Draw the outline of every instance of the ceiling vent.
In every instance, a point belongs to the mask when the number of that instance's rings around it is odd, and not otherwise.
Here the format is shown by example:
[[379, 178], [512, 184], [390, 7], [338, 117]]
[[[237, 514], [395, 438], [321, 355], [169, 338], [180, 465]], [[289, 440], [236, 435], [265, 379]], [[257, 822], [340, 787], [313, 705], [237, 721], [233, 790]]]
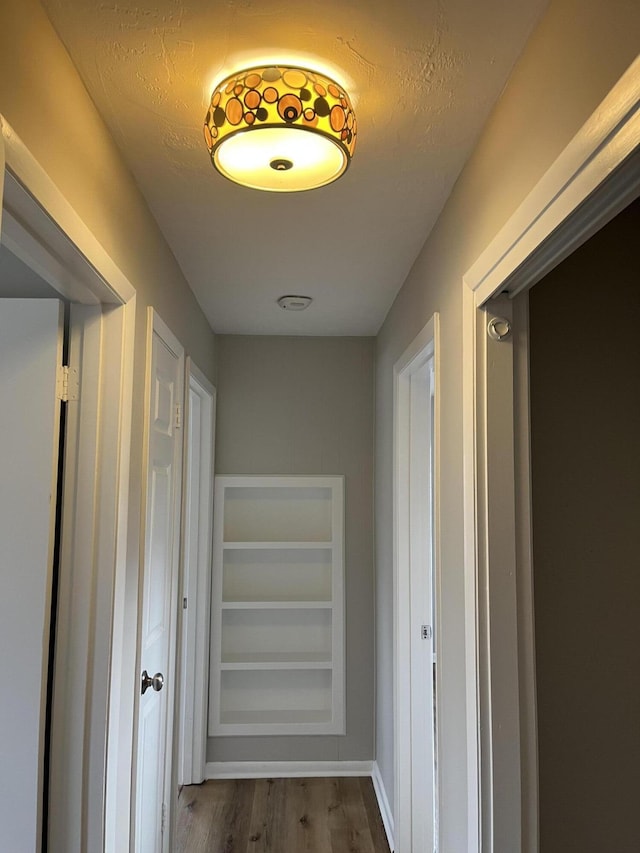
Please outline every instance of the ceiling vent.
[[277, 300], [278, 304], [283, 310], [296, 311], [301, 311], [306, 309], [312, 302], [312, 298], [307, 296], [291, 295], [284, 295]]

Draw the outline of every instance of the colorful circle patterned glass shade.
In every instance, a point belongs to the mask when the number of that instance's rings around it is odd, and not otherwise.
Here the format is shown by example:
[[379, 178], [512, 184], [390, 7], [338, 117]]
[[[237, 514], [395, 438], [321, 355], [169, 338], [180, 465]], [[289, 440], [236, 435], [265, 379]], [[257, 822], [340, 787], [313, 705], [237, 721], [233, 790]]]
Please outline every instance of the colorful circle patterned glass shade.
[[220, 82], [213, 91], [210, 107], [205, 118], [204, 135], [215, 168], [226, 177], [238, 183], [252, 188], [280, 192], [293, 192], [324, 186], [341, 176], [348, 166], [356, 144], [357, 124], [352, 106], [346, 91], [338, 84], [321, 73], [289, 66], [279, 65], [253, 68], [231, 75]]

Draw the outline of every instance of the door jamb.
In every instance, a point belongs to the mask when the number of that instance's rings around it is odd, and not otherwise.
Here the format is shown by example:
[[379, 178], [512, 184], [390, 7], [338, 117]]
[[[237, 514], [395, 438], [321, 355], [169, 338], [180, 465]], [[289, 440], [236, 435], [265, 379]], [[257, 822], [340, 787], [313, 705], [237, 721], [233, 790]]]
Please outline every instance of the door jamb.
[[[409, 421], [408, 384], [413, 371], [432, 360], [434, 367], [434, 490], [434, 527], [432, 534], [435, 540], [433, 573], [436, 598], [440, 589], [439, 530], [439, 459], [439, 316], [436, 312], [394, 365], [394, 421], [393, 434], [394, 456], [393, 607], [394, 621], [394, 809], [393, 834], [397, 853], [410, 849], [412, 824], [410, 787], [412, 754], [411, 733], [410, 651], [411, 639], [410, 633], [409, 542], [408, 521], [409, 517], [408, 444]], [[436, 716], [440, 718], [441, 690], [436, 688], [437, 703]], [[441, 761], [438, 765], [438, 784], [441, 774]], [[434, 744], [435, 749], [441, 755], [438, 744]], [[441, 612], [437, 599], [436, 611]]]
[[[515, 514], [495, 530], [496, 510], [502, 499], [490, 481], [487, 409], [488, 352], [501, 353], [503, 381], [514, 383], [514, 347], [487, 340], [485, 311], [489, 299], [505, 291], [510, 299], [532, 286], [623, 209], [640, 193], [640, 57], [632, 64], [580, 130], [463, 277], [463, 402], [465, 577], [467, 640], [467, 714], [469, 799], [468, 830], [472, 850], [537, 850], [537, 797], [535, 756], [535, 707], [519, 719], [523, 729], [515, 749], [507, 750], [497, 719], [509, 703], [535, 700], [535, 677], [532, 642], [533, 601], [530, 587], [520, 590], [526, 636], [521, 638], [525, 659], [506, 666], [490, 636], [501, 636], [500, 604], [518, 600], [516, 555], [527, 551], [526, 530], [531, 528], [528, 500], [518, 502], [518, 518]], [[501, 459], [502, 485], [508, 481], [515, 500], [529, 484], [518, 483], [515, 458]], [[522, 802], [523, 822], [509, 814], [508, 791], [519, 790], [522, 781], [526, 790]], [[516, 388], [516, 399], [502, 410], [512, 442], [516, 436], [517, 395], [522, 389]], [[505, 581], [495, 568], [511, 558], [511, 572]], [[520, 424], [521, 441], [528, 427]], [[494, 547], [500, 552], [498, 561], [494, 559]], [[528, 829], [524, 838], [522, 824]]]
[[[126, 573], [125, 558], [127, 535], [135, 306], [135, 289], [4, 118], [0, 115], [0, 216], [6, 203], [5, 240], [20, 257], [27, 258], [65, 296], [93, 306], [103, 302], [102, 311], [77, 311], [75, 330], [82, 338], [80, 346], [86, 364], [100, 365], [90, 381], [100, 381], [100, 395], [94, 397], [95, 405], [79, 407], [77, 443], [66, 451], [65, 478], [74, 482], [64, 493], [65, 507], [69, 507], [63, 531], [62, 566], [68, 577], [87, 576], [86, 552], [77, 540], [81, 533], [90, 543], [93, 571], [86, 599], [69, 601], [67, 625], [59, 621], [58, 631], [67, 631], [67, 648], [84, 648], [89, 652], [69, 662], [67, 690], [56, 688], [54, 714], [65, 716], [68, 736], [77, 747], [69, 751], [59, 749], [57, 761], [52, 768], [52, 788], [57, 795], [62, 817], [59, 826], [65, 840], [52, 839], [52, 847], [73, 852], [89, 849], [103, 849], [108, 800], [105, 778], [117, 769], [107, 757], [107, 736], [111, 742], [114, 701], [109, 682], [120, 663], [116, 655], [118, 611], [112, 596]], [[75, 477], [84, 452], [87, 477]], [[73, 282], [74, 292], [69, 294], [60, 273]], [[77, 798], [75, 786], [80, 779], [86, 782]], [[91, 448], [100, 440], [99, 457]], [[102, 417], [98, 417], [98, 398]]]
[[[205, 780], [208, 703], [211, 576], [213, 532], [213, 490], [215, 435], [216, 389], [188, 356], [186, 360], [185, 409], [184, 497], [182, 513], [181, 598], [187, 598], [188, 610], [179, 609], [183, 618], [179, 627], [180, 701], [179, 706], [178, 784], [199, 784]], [[191, 444], [192, 393], [201, 400], [199, 441], [196, 447]], [[198, 482], [192, 484], [191, 475], [192, 467], [202, 472]], [[195, 535], [188, 529], [189, 519], [194, 519], [196, 526]], [[190, 509], [194, 506], [198, 509], [194, 517]], [[190, 494], [193, 487], [197, 488], [197, 494]]]

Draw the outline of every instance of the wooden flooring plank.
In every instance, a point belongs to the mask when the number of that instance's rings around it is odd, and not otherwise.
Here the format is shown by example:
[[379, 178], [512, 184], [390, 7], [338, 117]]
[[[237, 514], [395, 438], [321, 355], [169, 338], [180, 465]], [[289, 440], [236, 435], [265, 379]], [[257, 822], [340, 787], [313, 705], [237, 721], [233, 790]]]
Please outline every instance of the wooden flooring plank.
[[364, 806], [367, 816], [369, 829], [371, 834], [374, 851], [382, 853], [390, 853], [389, 847], [384, 826], [380, 812], [372, 780], [368, 777], [359, 777], [360, 788]]
[[358, 777], [346, 777], [338, 780], [338, 798], [340, 805], [339, 810], [334, 811], [334, 817], [340, 817], [340, 825], [332, 830], [331, 836], [332, 844], [332, 853], [376, 853], [368, 824], [368, 817], [362, 796]]
[[256, 782], [252, 780], [234, 780], [233, 785], [232, 801], [225, 805], [225, 817], [220, 827], [212, 827], [210, 832], [208, 853], [244, 853], [248, 850], [249, 824], [247, 817], [255, 800], [255, 792]]
[[344, 778], [268, 779], [256, 780], [215, 780], [196, 786], [186, 786], [180, 793], [176, 853], [390, 853], [370, 778]]
[[253, 780], [215, 780], [201, 785], [184, 787], [179, 797], [179, 812], [177, 826], [177, 851], [184, 850], [190, 853], [246, 853], [248, 830], [248, 816], [251, 812], [254, 784]]
[[279, 779], [264, 779], [255, 781], [255, 792], [250, 819], [249, 838], [247, 848], [247, 853], [275, 853], [284, 849], [281, 845], [285, 834], [284, 820], [285, 808], [285, 780]]
[[286, 834], [283, 840], [283, 849], [299, 851], [299, 853], [314, 853], [319, 850], [330, 850], [330, 836], [327, 817], [332, 793], [325, 779], [286, 779], [285, 812], [285, 824]]

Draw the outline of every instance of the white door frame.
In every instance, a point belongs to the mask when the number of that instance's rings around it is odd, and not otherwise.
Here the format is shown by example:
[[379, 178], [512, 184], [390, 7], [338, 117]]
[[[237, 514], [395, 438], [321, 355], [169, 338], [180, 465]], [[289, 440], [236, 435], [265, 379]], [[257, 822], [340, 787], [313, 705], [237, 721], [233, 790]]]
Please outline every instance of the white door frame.
[[[394, 752], [395, 762], [394, 803], [394, 837], [396, 853], [411, 853], [413, 829], [412, 800], [412, 765], [415, 760], [430, 749], [412, 739], [412, 697], [411, 650], [414, 643], [412, 632], [412, 550], [416, 545], [411, 518], [416, 512], [422, 518], [434, 517], [434, 529], [430, 532], [435, 541], [433, 573], [437, 598], [439, 588], [439, 407], [438, 313], [434, 315], [394, 365], [394, 595]], [[428, 363], [434, 364], [434, 434], [431, 438], [434, 450], [433, 494], [434, 508], [430, 504], [430, 498], [426, 490], [414, 498], [410, 493], [411, 473], [411, 379]], [[436, 689], [438, 719], [442, 693]], [[438, 762], [438, 777], [441, 773], [441, 762]], [[437, 600], [435, 611], [441, 613]]]
[[180, 688], [178, 738], [178, 785], [202, 783], [205, 777], [208, 707], [211, 576], [213, 532], [213, 489], [215, 433], [216, 389], [188, 357], [186, 363], [184, 489], [182, 516], [181, 613], [179, 662], [180, 666], [179, 680]]
[[[3, 117], [0, 116], [0, 192], [4, 243], [66, 298], [81, 304], [73, 306], [71, 321], [71, 358], [78, 360], [80, 371], [80, 402], [69, 410], [66, 459], [54, 709], [51, 780], [51, 848], [72, 853], [103, 849], [108, 806], [106, 776], [119, 775], [119, 784], [128, 784], [128, 766], [106, 757], [119, 744], [125, 756], [127, 736], [115, 737], [111, 710], [128, 701], [126, 684], [120, 685], [120, 673], [124, 652], [117, 643], [123, 618], [119, 590], [124, 582], [127, 532], [135, 306], [135, 289]], [[114, 694], [113, 683], [122, 691]]]
[[[176, 405], [180, 406], [178, 420], [181, 426], [176, 431], [176, 441], [172, 482], [174, 491], [172, 497], [173, 536], [171, 560], [169, 645], [167, 670], [163, 674], [167, 691], [164, 742], [163, 815], [164, 828], [162, 845], [163, 853], [170, 853], [172, 834], [172, 821], [174, 720], [177, 695], [176, 676], [177, 666], [176, 653], [178, 642], [178, 600], [181, 544], [181, 509], [184, 483], [183, 479], [185, 390], [184, 386], [185, 366], [184, 347], [154, 309], [150, 305], [147, 310], [147, 329], [146, 352], [143, 456], [144, 460], [140, 525], [140, 566], [144, 567], [147, 559], [148, 489], [150, 466], [151, 408], [153, 373], [153, 339], [155, 334], [177, 358], [180, 378]], [[144, 665], [141, 656], [142, 609], [144, 605], [144, 569], [139, 573], [138, 604], [138, 633], [135, 658], [136, 662], [133, 769], [133, 802], [139, 794], [136, 789], [139, 722], [140, 690], [140, 674]], [[135, 820], [136, 808], [132, 808], [133, 825], [131, 836], [132, 849], [136, 849], [136, 839], [139, 828]]]
[[[509, 299], [528, 289], [628, 205], [640, 192], [640, 61], [636, 60], [463, 277], [463, 361], [465, 548], [468, 773], [469, 785], [468, 835], [470, 851], [528, 853], [537, 852], [537, 749], [531, 572], [529, 486], [527, 478], [528, 429], [524, 379], [527, 355], [526, 316], [514, 316]], [[511, 338], [500, 342], [488, 338], [486, 321], [493, 315], [503, 316], [515, 327]], [[488, 301], [507, 292], [500, 302]]]

